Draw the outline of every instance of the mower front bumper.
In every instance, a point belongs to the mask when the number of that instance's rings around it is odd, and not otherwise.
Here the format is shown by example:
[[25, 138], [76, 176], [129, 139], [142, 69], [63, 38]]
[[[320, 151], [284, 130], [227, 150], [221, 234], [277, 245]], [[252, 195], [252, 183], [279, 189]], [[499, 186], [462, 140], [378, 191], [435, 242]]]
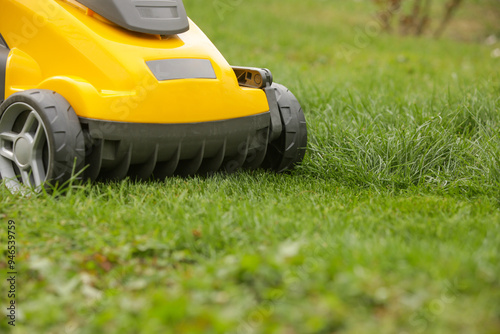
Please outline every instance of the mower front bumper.
[[86, 176], [93, 180], [100, 178], [122, 179], [128, 175], [132, 178], [147, 179], [153, 177], [162, 179], [172, 175], [208, 174], [221, 170], [231, 172], [241, 167], [258, 168], [264, 159], [268, 143], [271, 114], [267, 112], [251, 116], [219, 121], [182, 124], [153, 124], [114, 122], [83, 118], [79, 118], [86, 138]]

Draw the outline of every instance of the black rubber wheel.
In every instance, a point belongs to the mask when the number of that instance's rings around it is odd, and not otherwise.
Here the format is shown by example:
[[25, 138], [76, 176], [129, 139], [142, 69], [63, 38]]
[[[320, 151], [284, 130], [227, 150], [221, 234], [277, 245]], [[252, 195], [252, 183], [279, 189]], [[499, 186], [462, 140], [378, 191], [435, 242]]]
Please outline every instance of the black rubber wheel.
[[54, 92], [46, 90], [29, 90], [13, 94], [0, 105], [0, 177], [4, 179], [7, 187], [13, 192], [19, 191], [23, 185], [39, 191], [43, 185], [48, 189], [52, 186], [63, 184], [71, 178], [72, 174], [80, 172], [84, 166], [85, 150], [84, 138], [79, 120], [70, 104], [60, 95]]
[[272, 86], [275, 90], [283, 128], [280, 137], [269, 143], [266, 156], [263, 163], [262, 167], [268, 169], [278, 172], [282, 172], [291, 170], [297, 165], [301, 163], [306, 153], [307, 141], [307, 126], [304, 114], [299, 102], [296, 98], [285, 86], [274, 83]]

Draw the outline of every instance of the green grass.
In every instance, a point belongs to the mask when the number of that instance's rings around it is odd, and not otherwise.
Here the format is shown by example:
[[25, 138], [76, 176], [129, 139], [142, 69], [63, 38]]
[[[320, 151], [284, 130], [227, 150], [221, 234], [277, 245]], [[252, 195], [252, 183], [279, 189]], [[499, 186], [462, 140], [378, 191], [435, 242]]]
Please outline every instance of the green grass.
[[[497, 15], [487, 1], [467, 2], [445, 39], [407, 38], [379, 33], [362, 34], [370, 25], [374, 8], [369, 1], [219, 1], [185, 0], [190, 16], [208, 35], [232, 64], [269, 67], [278, 82], [289, 86], [303, 104], [310, 130], [310, 145], [304, 164], [289, 176], [260, 171], [189, 179], [173, 178], [157, 183], [124, 182], [88, 184], [74, 188], [64, 196], [39, 195], [28, 198], [11, 195], [4, 187], [0, 187], [1, 245], [6, 245], [7, 219], [17, 221], [18, 319], [14, 333], [442, 333], [500, 333], [500, 135], [500, 59], [490, 55], [500, 44], [486, 45], [482, 41], [500, 28], [481, 21], [476, 14]], [[465, 28], [467, 39], [455, 38], [470, 22], [487, 30], [475, 29], [475, 35]], [[1, 308], [6, 302], [6, 282], [1, 278]], [[0, 321], [0, 333], [9, 330], [5, 318]], [[0, 261], [2, 273], [7, 272], [5, 260]]]

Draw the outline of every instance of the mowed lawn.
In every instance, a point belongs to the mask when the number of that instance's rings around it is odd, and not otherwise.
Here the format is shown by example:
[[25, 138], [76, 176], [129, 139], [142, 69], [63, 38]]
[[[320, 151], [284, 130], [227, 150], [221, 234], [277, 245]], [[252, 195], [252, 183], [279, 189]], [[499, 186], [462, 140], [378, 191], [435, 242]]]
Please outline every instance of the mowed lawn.
[[17, 287], [18, 319], [13, 330], [2, 315], [0, 332], [36, 333], [269, 333], [292, 334], [315, 333], [500, 333], [500, 43], [488, 35], [500, 36], [499, 1], [466, 1], [442, 39], [406, 37], [381, 33], [373, 14], [376, 10], [371, 1], [184, 0], [190, 17], [201, 27], [233, 65], [265, 67], [272, 69], [276, 81], [288, 86], [302, 102], [309, 126], [310, 143], [304, 164], [291, 174], [275, 174], [263, 170], [202, 178], [170, 178], [162, 182], [124, 182], [87, 184], [75, 187], [64, 195], [14, 196], [0, 186], [1, 309], [7, 308], [7, 220], [17, 222]]

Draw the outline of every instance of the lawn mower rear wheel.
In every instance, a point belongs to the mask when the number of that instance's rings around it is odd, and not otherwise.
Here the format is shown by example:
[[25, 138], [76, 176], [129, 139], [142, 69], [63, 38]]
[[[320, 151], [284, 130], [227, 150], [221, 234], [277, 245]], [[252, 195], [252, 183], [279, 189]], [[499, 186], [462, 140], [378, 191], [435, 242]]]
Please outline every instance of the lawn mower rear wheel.
[[0, 105], [0, 176], [11, 191], [18, 191], [23, 185], [40, 191], [42, 187], [49, 188], [58, 184], [62, 185], [70, 179], [73, 173], [78, 173], [84, 166], [85, 147], [83, 134], [78, 118], [69, 103], [60, 95], [54, 92], [46, 90], [32, 89], [12, 95]]

